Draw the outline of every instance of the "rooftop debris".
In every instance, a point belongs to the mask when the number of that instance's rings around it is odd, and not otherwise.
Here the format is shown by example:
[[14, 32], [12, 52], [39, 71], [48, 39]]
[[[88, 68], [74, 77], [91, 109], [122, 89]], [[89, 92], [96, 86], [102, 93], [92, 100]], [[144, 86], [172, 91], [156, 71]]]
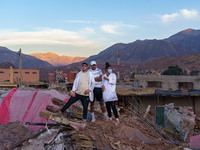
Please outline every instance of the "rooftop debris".
[[[155, 118], [149, 114], [150, 105], [146, 108], [144, 107], [139, 99], [130, 104], [126, 111], [120, 115], [120, 124], [117, 124], [115, 119], [109, 121], [105, 120], [97, 104], [95, 108], [96, 122], [92, 123], [89, 119], [87, 123], [82, 123], [81, 119], [82, 117], [82, 108], [79, 102], [73, 105], [61, 116], [57, 115], [57, 114], [66, 102], [55, 97], [51, 97], [51, 102], [46, 103], [46, 109], [43, 107], [37, 115], [47, 121], [45, 122], [26, 122], [24, 127], [19, 121], [0, 125], [1, 134], [0, 135], [0, 150], [8, 149], [35, 150], [35, 148], [49, 150], [63, 150], [67, 149], [71, 150], [78, 149], [116, 149], [122, 150], [126, 149], [128, 150], [137, 149], [135, 150], [146, 149], [150, 150], [159, 149], [178, 149], [189, 148], [189, 144], [175, 137], [181, 136], [186, 137], [185, 135], [187, 134], [186, 142], [192, 134], [193, 126], [184, 119], [192, 116], [197, 123], [195, 126], [195, 135], [200, 134], [200, 120], [189, 111], [181, 109], [180, 112], [186, 116], [183, 120], [187, 122], [189, 127], [189, 132], [185, 132], [185, 130], [181, 130], [178, 132], [170, 129], [162, 128], [156, 125]], [[32, 126], [37, 126], [41, 128], [40, 130], [34, 132], [29, 130], [25, 126], [29, 127]], [[179, 122], [172, 127], [176, 128], [178, 124], [183, 126], [182, 122]], [[11, 127], [8, 127], [13, 124], [18, 124]], [[90, 114], [88, 113], [88, 119]], [[182, 115], [178, 115], [179, 118]]]
[[[193, 112], [189, 111], [188, 110], [181, 107], [179, 108], [181, 109], [177, 110], [174, 107], [174, 103], [170, 103], [170, 104], [165, 105], [165, 109], [164, 113], [165, 117], [165, 125], [167, 128], [171, 128], [173, 131], [173, 127], [174, 128], [181, 133], [181, 137], [185, 142], [189, 142], [190, 138], [193, 134], [195, 122], [195, 117], [196, 117]], [[171, 124], [173, 126], [170, 126]], [[170, 122], [170, 125], [169, 124]]]

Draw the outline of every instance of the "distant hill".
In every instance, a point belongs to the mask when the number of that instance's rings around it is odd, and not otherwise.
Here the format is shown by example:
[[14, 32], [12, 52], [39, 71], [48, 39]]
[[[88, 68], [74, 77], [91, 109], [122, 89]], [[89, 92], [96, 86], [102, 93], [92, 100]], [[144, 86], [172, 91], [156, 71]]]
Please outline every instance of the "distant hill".
[[187, 56], [173, 57], [168, 57], [161, 59], [155, 60], [147, 63], [143, 65], [140, 65], [138, 68], [139, 71], [144, 70], [154, 69], [157, 70], [164, 70], [168, 68], [168, 66], [175, 65], [177, 65], [184, 69], [195, 70], [200, 70], [200, 53], [193, 53], [195, 54], [185, 55]]
[[[22, 68], [42, 68], [51, 67], [53, 66], [49, 63], [29, 55], [22, 54]], [[3, 68], [2, 62], [3, 63], [8, 62], [12, 64], [17, 67], [19, 66], [19, 56], [17, 52], [12, 51], [5, 47], [1, 47], [0, 45], [0, 63]], [[4, 64], [4, 66], [9, 64], [5, 63], [7, 64]]]
[[55, 53], [49, 52], [47, 53], [36, 53], [30, 54], [28, 55], [33, 56], [39, 59], [46, 61], [55, 66], [62, 66], [78, 62], [85, 60], [88, 57], [76, 57], [64, 56], [60, 56]]
[[175, 57], [182, 56], [195, 53], [200, 51], [200, 30], [187, 29], [185, 30], [180, 32], [166, 39], [160, 40], [138, 40], [134, 42], [126, 44], [122, 43], [115, 44], [99, 53], [99, 54], [92, 56], [85, 60], [88, 61], [95, 60], [99, 62], [107, 62], [105, 61], [117, 63], [117, 53], [118, 49], [120, 52], [120, 61], [130, 63], [136, 65], [147, 63], [147, 62], [167, 57]]

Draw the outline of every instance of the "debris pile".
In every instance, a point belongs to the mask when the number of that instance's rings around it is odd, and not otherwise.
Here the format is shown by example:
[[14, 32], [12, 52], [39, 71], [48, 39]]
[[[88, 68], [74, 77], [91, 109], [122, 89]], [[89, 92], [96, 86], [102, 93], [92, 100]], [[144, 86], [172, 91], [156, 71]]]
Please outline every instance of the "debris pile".
[[[29, 100], [27, 97], [22, 99], [19, 94], [23, 92], [19, 91], [13, 95], [19, 99], [15, 102], [11, 99], [12, 104], [10, 104], [9, 108], [15, 108], [13, 106], [21, 99], [24, 103], [26, 98], [27, 105], [22, 105], [28, 110], [22, 118], [27, 118], [26, 120], [22, 119], [21, 123], [18, 121], [0, 125], [0, 149], [12, 149], [33, 150], [37, 149], [56, 150], [63, 150], [67, 149], [71, 150], [78, 149], [115, 149], [119, 150], [146, 149], [150, 150], [159, 149], [166, 149], [177, 148], [179, 145], [181, 148], [188, 147], [187, 143], [184, 143], [175, 139], [167, 133], [163, 129], [156, 125], [155, 120], [149, 113], [150, 105], [145, 109], [139, 99], [135, 100], [134, 104], [129, 104], [129, 108], [124, 110], [124, 114], [119, 117], [120, 121], [119, 125], [115, 119], [111, 120], [105, 120], [100, 110], [95, 109], [96, 122], [92, 123], [89, 119], [90, 113], [88, 113], [88, 122], [84, 124], [81, 120], [82, 116], [82, 107], [78, 102], [70, 107], [62, 116], [58, 113], [65, 104], [64, 97], [60, 96], [55, 97], [50, 94], [46, 95], [48, 92], [43, 93], [38, 91], [33, 93], [29, 91], [25, 93], [32, 94], [36, 98], [29, 97]], [[168, 128], [171, 127], [176, 129], [186, 142], [188, 142], [193, 132], [196, 116], [191, 112], [181, 108], [179, 110], [175, 110], [173, 104], [169, 104], [165, 109], [165, 119], [167, 120], [166, 124]], [[35, 129], [34, 127], [41, 129], [36, 132], [32, 132], [25, 127], [21, 125], [22, 121], [30, 129]], [[191, 146], [195, 147], [194, 141], [200, 137], [195, 137], [190, 142]], [[12, 113], [8, 115], [9, 119], [14, 118], [14, 116], [19, 117]], [[45, 102], [37, 103], [43, 98], [48, 98]], [[15, 112], [22, 114], [18, 109]], [[30, 113], [32, 117], [27, 117]], [[200, 129], [197, 125], [196, 128]], [[40, 119], [34, 119], [39, 117]], [[34, 118], [31, 120], [28, 118]], [[173, 134], [177, 134], [174, 131]]]
[[165, 105], [165, 112], [164, 110], [165, 120], [165, 127], [173, 130], [174, 127], [177, 131], [179, 131], [182, 137], [182, 138], [185, 142], [189, 142], [190, 138], [193, 134], [195, 122], [195, 117], [196, 117], [193, 112], [189, 111], [188, 110], [181, 107], [180, 108], [179, 110], [174, 109], [174, 103], [169, 103], [171, 104]]
[[21, 125], [19, 121], [15, 121], [17, 122], [11, 122], [7, 124], [4, 124], [0, 125], [0, 150], [4, 150], [8, 149], [12, 145], [25, 138], [31, 135], [32, 133], [31, 131], [26, 128], [26, 127]]

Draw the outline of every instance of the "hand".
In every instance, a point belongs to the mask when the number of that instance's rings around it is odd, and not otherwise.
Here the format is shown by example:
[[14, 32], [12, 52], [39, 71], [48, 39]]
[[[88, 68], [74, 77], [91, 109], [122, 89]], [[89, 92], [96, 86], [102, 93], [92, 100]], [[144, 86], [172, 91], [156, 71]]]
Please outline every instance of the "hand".
[[85, 95], [90, 94], [88, 93], [92, 91], [88, 89], [88, 91], [87, 89], [84, 93]]
[[104, 84], [102, 87], [102, 91], [104, 92], [105, 88]]
[[71, 91], [70, 94], [72, 97], [75, 97], [76, 95], [75, 91]]
[[97, 83], [99, 81], [99, 77], [96, 77], [95, 80]]
[[108, 78], [104, 76], [104, 79], [109, 81], [109, 78]]

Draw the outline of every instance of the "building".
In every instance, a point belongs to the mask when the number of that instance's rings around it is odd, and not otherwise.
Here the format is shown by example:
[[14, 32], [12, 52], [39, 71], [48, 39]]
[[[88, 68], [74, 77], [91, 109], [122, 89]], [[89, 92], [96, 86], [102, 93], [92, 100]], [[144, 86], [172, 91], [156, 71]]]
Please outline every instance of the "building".
[[48, 74], [49, 78], [49, 83], [53, 83], [61, 81], [61, 80], [66, 81], [67, 79], [67, 74], [64, 74], [63, 71], [57, 71], [56, 69], [55, 73], [50, 73]]
[[[11, 69], [1, 69], [0, 67], [0, 82], [4, 82], [17, 83], [19, 82], [19, 69], [15, 69], [12, 67], [9, 68]], [[39, 69], [21, 69], [22, 82], [38, 82], [39, 80]]]
[[188, 89], [186, 90], [200, 89], [200, 76], [186, 76], [168, 75], [135, 75], [134, 84], [133, 82], [133, 87], [134, 89], [145, 88], [152, 88], [162, 90], [177, 90]]
[[73, 83], [75, 79], [78, 72], [76, 71], [72, 71], [68, 73], [68, 81], [69, 83]]

